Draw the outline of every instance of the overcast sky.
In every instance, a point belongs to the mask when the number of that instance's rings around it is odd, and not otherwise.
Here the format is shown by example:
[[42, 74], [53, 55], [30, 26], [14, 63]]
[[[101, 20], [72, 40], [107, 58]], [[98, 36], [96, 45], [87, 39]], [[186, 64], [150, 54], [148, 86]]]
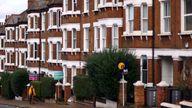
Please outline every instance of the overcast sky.
[[0, 22], [2, 22], [3, 21], [4, 22], [5, 17], [7, 16], [5, 15], [18, 14], [22, 12], [27, 9], [27, 1], [29, 0], [0, 0]]

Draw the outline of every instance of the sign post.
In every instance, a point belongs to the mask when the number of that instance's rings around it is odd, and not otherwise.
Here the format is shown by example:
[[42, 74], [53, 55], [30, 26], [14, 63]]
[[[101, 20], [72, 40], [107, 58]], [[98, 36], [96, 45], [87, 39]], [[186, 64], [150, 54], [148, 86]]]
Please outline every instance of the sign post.
[[[119, 92], [120, 105], [121, 103], [124, 108], [126, 100], [127, 99], [127, 95], [124, 93], [128, 93], [126, 91], [126, 86], [124, 86], [128, 83], [127, 82], [124, 77], [124, 74], [127, 73], [128, 73], [128, 66], [125, 65], [125, 63], [121, 62], [118, 64], [119, 71], [120, 69], [122, 76], [122, 78], [120, 82], [120, 94]], [[122, 89], [121, 87], [122, 85]], [[121, 98], [122, 96], [122, 100]]]

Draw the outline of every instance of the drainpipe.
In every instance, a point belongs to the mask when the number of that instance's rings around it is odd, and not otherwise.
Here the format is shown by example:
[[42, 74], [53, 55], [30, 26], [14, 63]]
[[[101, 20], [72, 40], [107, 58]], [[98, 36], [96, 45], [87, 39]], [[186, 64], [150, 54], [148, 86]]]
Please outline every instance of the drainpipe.
[[153, 22], [152, 23], [152, 29], [153, 27], [152, 31], [153, 29], [152, 43], [152, 77], [153, 87], [155, 84], [155, 62], [154, 58], [155, 52], [155, 0], [151, 1], [153, 2], [152, 7], [152, 11], [153, 15], [152, 18]]
[[40, 16], [38, 21], [39, 27], [39, 50], [38, 48], [39, 52], [39, 67], [38, 80], [40, 80], [40, 76], [41, 66], [41, 19], [42, 15], [41, 17], [41, 11], [39, 12]]

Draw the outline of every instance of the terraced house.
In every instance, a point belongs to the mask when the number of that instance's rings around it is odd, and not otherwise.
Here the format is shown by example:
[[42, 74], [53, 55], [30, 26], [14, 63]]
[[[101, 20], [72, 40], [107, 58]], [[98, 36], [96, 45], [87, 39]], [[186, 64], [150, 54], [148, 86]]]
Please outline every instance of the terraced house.
[[[140, 68], [140, 80], [144, 83], [158, 83], [161, 81], [165, 81], [170, 85], [177, 85], [181, 77], [184, 79], [192, 77], [191, 65], [192, 49], [192, 4], [192, 0], [155, 0], [155, 4], [153, 8], [152, 0], [28, 0], [28, 9], [22, 13], [18, 15], [13, 14], [6, 19], [5, 25], [5, 71], [12, 71], [16, 68], [26, 68], [32, 73], [44, 73], [54, 75], [55, 72], [63, 72], [64, 76], [63, 84], [69, 82], [73, 85], [73, 76], [82, 74], [86, 74], [85, 65], [85, 59], [88, 55], [102, 51], [105, 49], [113, 47], [120, 49], [126, 48], [136, 54]], [[3, 46], [3, 35], [2, 37], [1, 45]], [[4, 58], [1, 58], [2, 62]]]

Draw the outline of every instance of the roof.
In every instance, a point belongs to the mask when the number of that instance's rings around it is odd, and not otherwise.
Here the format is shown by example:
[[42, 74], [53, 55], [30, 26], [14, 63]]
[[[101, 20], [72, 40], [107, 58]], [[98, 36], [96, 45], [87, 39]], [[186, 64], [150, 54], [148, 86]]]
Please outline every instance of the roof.
[[28, 13], [33, 12], [37, 12], [41, 10], [47, 9], [51, 7], [62, 7], [63, 5], [63, 0], [34, 0], [33, 4], [28, 8], [27, 12], [30, 12]]
[[19, 23], [26, 24], [27, 22], [27, 14], [26, 10], [24, 11], [20, 14]]
[[5, 26], [12, 26], [16, 25], [19, 21], [20, 16], [17, 14], [13, 14], [7, 18], [5, 22]]
[[48, 6], [51, 7], [62, 7], [63, 3], [63, 0], [49, 0]]
[[48, 2], [49, 4], [49, 0], [34, 0], [33, 4], [29, 7], [27, 11], [29, 12], [34, 11], [38, 11], [42, 9], [46, 9], [47, 7]]
[[0, 25], [0, 35], [5, 35], [5, 26], [4, 25]]

